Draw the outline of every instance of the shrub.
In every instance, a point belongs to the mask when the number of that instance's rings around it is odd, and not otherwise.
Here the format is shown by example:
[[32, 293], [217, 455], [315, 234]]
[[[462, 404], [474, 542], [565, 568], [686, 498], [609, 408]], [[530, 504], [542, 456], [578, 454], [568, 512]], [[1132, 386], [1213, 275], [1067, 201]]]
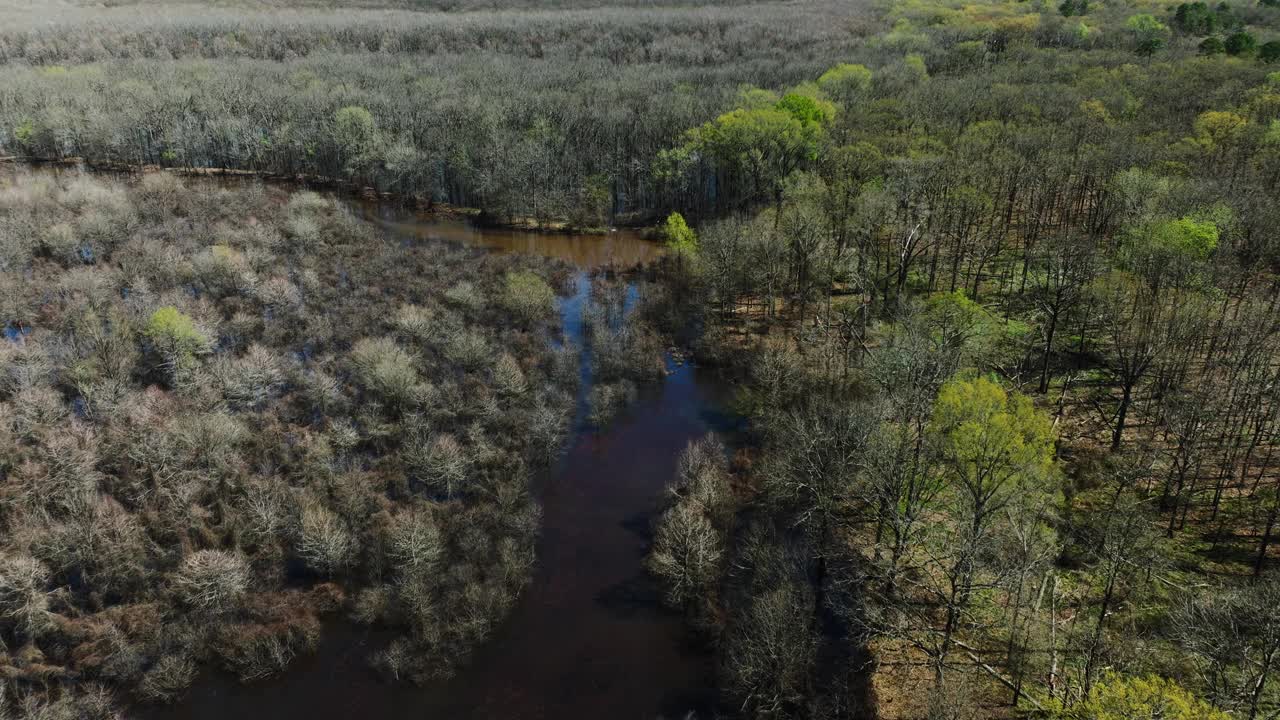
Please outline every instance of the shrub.
[[409, 405], [420, 382], [416, 367], [417, 358], [390, 338], [366, 338], [357, 342], [350, 354], [351, 363], [361, 386], [394, 406]]
[[1228, 714], [1215, 709], [1171, 680], [1153, 676], [1143, 678], [1116, 676], [1094, 686], [1087, 697], [1059, 716], [1068, 720], [1117, 720], [1133, 718], [1158, 718], [1170, 720], [1227, 720]]
[[212, 343], [208, 335], [197, 327], [192, 319], [173, 306], [165, 306], [152, 313], [145, 326], [143, 332], [161, 358], [163, 365], [173, 377], [182, 370], [190, 368], [196, 356], [207, 352], [211, 349]]
[[487, 338], [480, 330], [470, 327], [450, 331], [445, 339], [443, 353], [446, 359], [452, 364], [465, 370], [476, 370], [482, 368], [490, 361], [493, 351]]
[[1258, 51], [1258, 57], [1261, 62], [1269, 63], [1280, 62], [1280, 40], [1272, 40], [1261, 45]]
[[285, 380], [285, 371], [279, 358], [267, 348], [254, 343], [242, 357], [233, 359], [221, 358], [214, 366], [214, 375], [220, 379], [224, 398], [235, 405], [243, 407], [256, 408], [282, 390]]
[[541, 276], [529, 271], [517, 271], [506, 274], [503, 298], [503, 305], [521, 325], [530, 326], [544, 321], [555, 313], [555, 294], [551, 287]]
[[589, 421], [597, 427], [603, 427], [620, 414], [626, 407], [634, 402], [638, 394], [635, 384], [631, 381], [623, 380], [610, 383], [599, 382], [592, 387], [588, 399], [588, 404], [590, 408]]
[[176, 701], [195, 680], [197, 673], [197, 666], [191, 658], [185, 655], [175, 655], [169, 654], [161, 657], [143, 676], [139, 684], [139, 693], [143, 698], [151, 701], [167, 703]]
[[519, 395], [527, 391], [527, 384], [524, 373], [516, 359], [508, 353], [503, 353], [495, 364], [493, 371], [493, 378], [495, 386], [499, 392], [508, 395]]
[[394, 321], [395, 325], [405, 338], [420, 341], [427, 339], [430, 335], [433, 324], [434, 314], [430, 309], [415, 305], [403, 305], [397, 309]]
[[49, 611], [49, 602], [46, 588], [50, 580], [50, 573], [42, 563], [30, 556], [14, 556], [5, 554], [0, 556], [0, 618], [13, 625], [19, 637], [33, 639], [52, 624], [52, 617]]
[[185, 557], [174, 578], [174, 589], [186, 605], [205, 611], [218, 612], [233, 608], [244, 596], [248, 590], [251, 575], [249, 566], [245, 558], [239, 553], [214, 550], [201, 550]]
[[1233, 56], [1247, 56], [1255, 54], [1258, 50], [1256, 38], [1250, 33], [1243, 31], [1239, 31], [1228, 35], [1224, 43], [1224, 46], [1227, 53]]
[[408, 575], [436, 571], [446, 556], [446, 548], [443, 536], [436, 522], [426, 511], [410, 511], [396, 516], [389, 531], [388, 554], [395, 563], [397, 572]]
[[474, 286], [470, 281], [460, 281], [449, 288], [444, 294], [445, 299], [455, 306], [474, 311], [483, 308], [485, 303], [485, 298]]
[[346, 568], [354, 559], [356, 548], [355, 540], [343, 520], [316, 498], [308, 497], [303, 500], [297, 534], [296, 550], [309, 569], [324, 576], [330, 576]]

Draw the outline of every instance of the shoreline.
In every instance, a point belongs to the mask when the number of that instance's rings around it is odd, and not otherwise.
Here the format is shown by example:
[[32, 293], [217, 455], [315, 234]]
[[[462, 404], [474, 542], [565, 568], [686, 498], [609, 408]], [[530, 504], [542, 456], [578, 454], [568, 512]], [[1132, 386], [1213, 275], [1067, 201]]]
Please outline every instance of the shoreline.
[[50, 159], [12, 155], [0, 157], [0, 164], [34, 167], [47, 166], [69, 168], [82, 168], [97, 172], [143, 175], [164, 172], [186, 177], [256, 179], [263, 182], [299, 188], [334, 191], [363, 200], [397, 204], [436, 218], [464, 219], [483, 229], [513, 230], [554, 235], [606, 235], [617, 230], [631, 230], [646, 236], [656, 227], [652, 222], [623, 222], [601, 227], [578, 227], [561, 220], [543, 224], [526, 216], [501, 223], [486, 217], [483, 209], [430, 201], [416, 196], [378, 190], [349, 180], [324, 176], [301, 174], [292, 175], [265, 171], [228, 168], [175, 167], [151, 164], [137, 165], [114, 163], [95, 163], [80, 157]]

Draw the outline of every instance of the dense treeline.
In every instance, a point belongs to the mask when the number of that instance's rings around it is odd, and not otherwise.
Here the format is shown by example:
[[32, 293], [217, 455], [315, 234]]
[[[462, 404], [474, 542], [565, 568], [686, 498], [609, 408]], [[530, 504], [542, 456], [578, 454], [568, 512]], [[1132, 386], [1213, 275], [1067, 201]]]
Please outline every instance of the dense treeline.
[[560, 450], [578, 376], [573, 352], [549, 342], [558, 323], [553, 288], [569, 277], [559, 264], [434, 244], [412, 247], [374, 230], [331, 200], [308, 192], [278, 193], [253, 184], [231, 191], [206, 182], [188, 188], [168, 173], [121, 181], [70, 174], [7, 174], [0, 190], [0, 448], [0, 630], [5, 714], [19, 707], [25, 717], [100, 717], [111, 713], [107, 691], [162, 702], [179, 696], [202, 666], [219, 665], [247, 679], [277, 672], [318, 641], [321, 614], [337, 612], [403, 631], [373, 662], [393, 678], [446, 676], [504, 615], [529, 576], [540, 513], [528, 490], [529, 476]]
[[[1272, 717], [1280, 708], [1278, 590], [1280, 309], [1277, 305], [1280, 76], [1260, 52], [1200, 53], [1204, 38], [1224, 31], [1271, 42], [1280, 13], [1269, 7], [1166, 8], [1036, 9], [1031, 23], [1025, 6], [942, 7], [902, 3], [889, 32], [871, 41], [913, 52], [878, 68], [846, 63], [789, 90], [744, 93], [735, 109], [689, 131], [657, 160], [660, 178], [683, 191], [681, 208], [699, 213], [736, 207], [727, 219], [702, 224], [695, 241], [674, 217], [665, 230], [678, 254], [675, 283], [706, 324], [700, 356], [739, 367], [759, 449], [732, 467], [710, 446], [691, 447], [656, 530], [651, 567], [718, 650], [730, 704], [758, 717], [892, 717], [985, 717], [1020, 710], [1061, 717]], [[1109, 50], [1010, 42], [1012, 34], [1069, 28], [1078, 19], [1087, 30], [1125, 38]], [[986, 42], [946, 44], [958, 14], [985, 14]], [[1178, 21], [1209, 12], [1214, 22]]]
[[600, 226], [617, 214], [658, 207], [649, 162], [686, 128], [712, 118], [732, 103], [740, 85], [780, 86], [797, 83], [837, 61], [856, 41], [866, 10], [837, 3], [756, 5], [749, 13], [727, 8], [616, 9], [389, 16], [383, 13], [244, 14], [213, 10], [152, 18], [150, 12], [105, 10], [49, 26], [16, 24], [0, 33], [6, 63], [0, 92], [0, 152], [40, 158], [84, 157], [92, 163], [224, 167], [340, 178], [422, 198], [483, 208], [498, 218], [569, 219], [577, 224]]
[[[19, 23], [0, 33], [0, 149], [19, 156], [109, 164], [226, 167], [343, 179], [428, 200], [478, 206], [496, 219], [600, 225], [620, 216], [682, 211], [668, 219], [667, 287], [633, 311], [623, 285], [597, 282], [583, 323], [600, 382], [589, 397], [591, 422], [605, 424], [644, 379], [661, 373], [659, 331], [699, 327], [698, 356], [737, 370], [755, 443], [730, 461], [714, 437], [689, 448], [656, 522], [649, 568], [717, 650], [726, 708], [753, 717], [982, 717], [1022, 711], [1056, 717], [1272, 718], [1280, 709], [1277, 555], [1280, 309], [1280, 74], [1275, 1], [1170, 4], [1066, 2], [893, 3], [877, 9], [820, 1], [738, 7], [444, 13], [375, 13], [76, 10], [49, 27]], [[486, 260], [477, 278], [436, 283], [432, 304], [391, 288], [395, 326], [370, 305], [299, 347], [298, 324], [263, 322], [260, 337], [209, 346], [268, 308], [242, 275], [302, 262], [295, 237], [355, 232], [305, 195], [224, 239], [137, 249], [93, 244], [123, 226], [103, 194], [67, 187], [41, 233], [14, 231], [0, 299], [11, 337], [10, 434], [23, 459], [2, 469], [19, 490], [56, 474], [46, 446], [80, 436], [27, 430], [92, 424], [101, 382], [123, 375], [170, 402], [232, 417], [255, 412], [302, 430], [248, 454], [253, 465], [186, 469], [219, 484], [201, 496], [198, 531], [164, 525], [166, 493], [103, 489], [156, 542], [142, 567], [164, 579], [94, 594], [82, 578], [112, 577], [97, 566], [68, 565], [50, 540], [15, 547], [6, 618], [14, 666], [43, 671], [41, 654], [84, 661], [60, 630], [27, 643], [28, 617], [70, 606], [103, 614], [141, 594], [179, 618], [202, 606], [210, 575], [248, 576], [246, 587], [278, 594], [236, 509], [244, 474], [282, 477], [292, 503], [272, 557], [309, 580], [312, 614], [335, 602], [323, 576], [354, 596], [358, 616], [409, 627], [409, 636], [380, 659], [391, 674], [426, 674], [479, 638], [518, 585], [532, 512], [517, 482], [533, 448], [554, 448], [572, 368], [545, 344], [547, 281]], [[58, 326], [58, 282], [85, 282], [108, 257], [120, 278], [176, 253], [223, 290], [167, 273], [102, 302], [130, 320], [136, 361], [114, 370]], [[372, 497], [348, 487], [350, 474], [427, 479], [434, 524], [383, 536], [347, 504]], [[193, 642], [176, 650], [140, 650], [121, 683], [161, 688], [205, 657], [236, 665], [236, 642]], [[463, 375], [457, 387], [518, 387], [531, 447], [509, 447], [485, 401], [440, 426], [435, 415], [493, 395], [448, 394], [437, 378]], [[311, 528], [343, 528], [361, 553], [358, 579], [306, 557], [333, 545], [301, 540]], [[274, 392], [243, 391], [234, 371], [271, 353], [301, 353]], [[380, 397], [373, 411], [316, 405], [299, 374], [313, 362], [350, 398]], [[16, 544], [70, 511], [20, 493], [5, 515], [24, 519]], [[304, 271], [285, 286], [349, 309], [350, 268], [307, 282]], [[328, 436], [328, 475], [288, 464], [315, 434]], [[271, 594], [224, 616], [253, 628], [270, 623]], [[152, 471], [112, 445], [101, 478]], [[62, 338], [35, 371], [24, 353], [43, 331]], [[465, 272], [447, 253], [412, 272]], [[249, 251], [263, 224], [277, 228], [266, 256]], [[131, 437], [113, 420], [84, 445]], [[197, 201], [170, 221], [200, 227]], [[71, 606], [34, 589], [67, 585]], [[480, 362], [500, 346], [524, 361]], [[367, 287], [399, 288], [371, 270]], [[158, 409], [136, 422], [178, 422]], [[405, 513], [395, 484], [387, 515]]]

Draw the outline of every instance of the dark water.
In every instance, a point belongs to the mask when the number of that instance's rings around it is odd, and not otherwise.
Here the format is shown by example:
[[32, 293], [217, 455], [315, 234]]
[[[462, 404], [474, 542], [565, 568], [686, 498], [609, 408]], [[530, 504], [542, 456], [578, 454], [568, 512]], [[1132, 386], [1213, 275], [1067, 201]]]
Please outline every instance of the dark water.
[[[179, 705], [138, 710], [140, 715], [155, 719], [358, 718], [490, 718], [580, 720], [679, 718], [692, 709], [711, 707], [715, 696], [711, 657], [689, 635], [680, 616], [660, 608], [656, 589], [642, 567], [652, 513], [685, 445], [711, 431], [731, 431], [736, 419], [720, 413], [726, 389], [693, 367], [669, 363], [671, 372], [661, 384], [647, 388], [636, 403], [601, 432], [584, 426], [583, 399], [591, 384], [590, 369], [585, 369], [577, 417], [566, 455], [538, 486], [545, 517], [534, 578], [496, 633], [452, 679], [422, 688], [382, 682], [367, 668], [367, 656], [387, 643], [390, 635], [337, 622], [328, 626], [318, 654], [297, 659], [282, 676], [246, 686], [220, 673], [202, 678]], [[581, 310], [590, 286], [582, 272], [574, 295], [562, 301], [566, 335], [579, 341]], [[506, 231], [493, 243], [484, 231], [465, 229], [477, 244], [515, 250]], [[417, 238], [454, 233], [449, 239], [462, 240], [455, 225], [413, 227]], [[570, 259], [589, 267], [600, 254], [580, 244]], [[390, 230], [403, 234], [405, 221], [397, 220]]]

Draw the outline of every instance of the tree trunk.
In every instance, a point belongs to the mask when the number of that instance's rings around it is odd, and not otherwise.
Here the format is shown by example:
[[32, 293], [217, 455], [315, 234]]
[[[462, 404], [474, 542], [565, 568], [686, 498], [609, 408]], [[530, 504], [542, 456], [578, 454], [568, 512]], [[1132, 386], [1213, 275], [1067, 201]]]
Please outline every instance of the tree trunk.
[[1115, 430], [1114, 428], [1110, 449], [1113, 453], [1120, 449], [1126, 422], [1127, 415], [1132, 399], [1132, 393], [1133, 381], [1126, 380], [1123, 389], [1123, 393], [1120, 405], [1118, 409]]

